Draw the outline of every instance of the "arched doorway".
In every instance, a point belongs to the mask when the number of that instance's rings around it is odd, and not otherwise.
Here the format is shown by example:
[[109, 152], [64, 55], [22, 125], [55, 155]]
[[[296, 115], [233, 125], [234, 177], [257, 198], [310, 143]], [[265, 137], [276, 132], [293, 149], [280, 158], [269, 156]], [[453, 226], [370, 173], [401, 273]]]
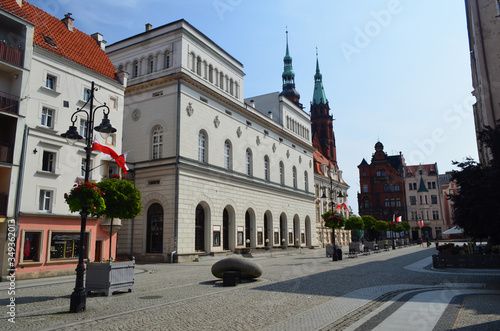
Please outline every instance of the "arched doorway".
[[428, 238], [431, 240], [433, 239], [432, 232], [432, 228], [428, 226], [425, 226], [421, 228], [421, 234], [424, 241]]
[[309, 217], [310, 216], [306, 216], [305, 223], [305, 233], [306, 247], [312, 247], [311, 226], [311, 221]]
[[251, 224], [250, 214], [248, 210], [245, 213], [245, 246], [247, 247], [251, 247]]
[[294, 216], [293, 227], [293, 240], [294, 240], [293, 244], [298, 247], [299, 246], [301, 245], [300, 230], [300, 219], [298, 215], [296, 215]]
[[154, 203], [148, 208], [147, 215], [147, 232], [146, 253], [163, 253], [163, 210], [162, 206], [158, 203]]
[[266, 211], [264, 215], [264, 241], [266, 246], [268, 246], [272, 247], [273, 245], [273, 230], [272, 219], [272, 215], [270, 211]]
[[222, 240], [223, 244], [223, 250], [229, 250], [229, 214], [226, 208], [225, 208], [223, 212], [223, 228], [222, 226], [223, 236]]
[[280, 216], [280, 245], [287, 246], [288, 236], [286, 215], [283, 212]]
[[205, 211], [202, 205], [199, 204], [196, 208], [195, 225], [195, 251], [200, 252], [201, 252], [205, 251]]

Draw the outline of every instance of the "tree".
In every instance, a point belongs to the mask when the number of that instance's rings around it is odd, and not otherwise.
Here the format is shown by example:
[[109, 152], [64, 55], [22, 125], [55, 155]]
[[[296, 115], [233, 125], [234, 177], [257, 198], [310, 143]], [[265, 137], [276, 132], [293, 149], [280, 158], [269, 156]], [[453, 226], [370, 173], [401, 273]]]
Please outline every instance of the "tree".
[[488, 238], [492, 244], [500, 244], [500, 190], [498, 190], [498, 183], [500, 183], [500, 121], [495, 128], [487, 127], [477, 135], [479, 139], [489, 150], [492, 157], [488, 165], [479, 164], [469, 157], [462, 162], [455, 161], [452, 163], [461, 169], [453, 172], [451, 179], [456, 181], [460, 191], [449, 197], [453, 203], [454, 215], [454, 224], [464, 229], [464, 234], [477, 240], [478, 239]]
[[[366, 239], [373, 239], [377, 234], [374, 229], [375, 224], [377, 221], [373, 216], [369, 215], [364, 215], [360, 218], [362, 218], [364, 225], [365, 235]], [[368, 236], [366, 236], [366, 233], [368, 233]]]
[[382, 232], [387, 231], [388, 227], [388, 223], [387, 222], [382, 220], [377, 220], [379, 221], [376, 221], [374, 226], [374, 230], [378, 231], [379, 233]]
[[108, 179], [104, 179], [98, 183], [98, 187], [104, 192], [104, 197], [106, 208], [106, 210], [100, 214], [111, 220], [110, 233], [110, 243], [109, 254], [111, 263], [111, 247], [113, 220], [114, 218], [127, 219], [132, 219], [136, 216], [142, 213], [141, 195], [139, 190], [134, 185], [132, 182], [125, 180], [121, 180], [117, 178], [112, 178]]

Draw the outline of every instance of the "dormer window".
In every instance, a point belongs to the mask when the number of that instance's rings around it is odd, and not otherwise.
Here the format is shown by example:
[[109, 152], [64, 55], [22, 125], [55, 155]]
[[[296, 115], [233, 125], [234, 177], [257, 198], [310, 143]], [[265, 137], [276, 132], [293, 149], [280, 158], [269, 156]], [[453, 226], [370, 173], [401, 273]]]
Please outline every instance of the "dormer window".
[[57, 47], [55, 43], [52, 38], [46, 35], [44, 35], [44, 39], [45, 43], [55, 48], [57, 48]]

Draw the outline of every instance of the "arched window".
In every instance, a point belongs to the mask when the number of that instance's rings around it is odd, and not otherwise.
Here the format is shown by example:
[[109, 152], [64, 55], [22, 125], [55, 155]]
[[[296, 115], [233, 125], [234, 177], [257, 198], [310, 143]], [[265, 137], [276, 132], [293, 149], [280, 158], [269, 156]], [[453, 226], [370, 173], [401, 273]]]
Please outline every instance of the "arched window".
[[247, 149], [246, 152], [246, 173], [248, 176], [252, 176], [252, 153], [250, 149]]
[[146, 253], [163, 253], [163, 209], [161, 205], [157, 203], [153, 203], [148, 209], [147, 214], [147, 242]]
[[198, 57], [196, 63], [196, 73], [201, 76], [202, 70], [202, 62], [200, 57]]
[[384, 184], [383, 188], [384, 192], [389, 192], [389, 185], [388, 184]]
[[390, 200], [390, 207], [395, 207], [395, 200], [396, 199], [392, 198]]
[[401, 199], [400, 198], [396, 198], [396, 207], [401, 207]]
[[365, 209], [366, 207], [366, 209], [370, 208], [370, 200], [368, 199], [364, 199], [363, 204]]
[[155, 71], [154, 68], [154, 57], [151, 55], [148, 59], [148, 73], [153, 73]]
[[195, 54], [193, 52], [190, 54], [191, 58], [191, 69], [194, 73], [195, 69], [196, 62]]
[[280, 180], [280, 184], [283, 185], [285, 184], [285, 179], [284, 181], [285, 176], [284, 169], [284, 165], [282, 161], [280, 161], [279, 166]]
[[201, 162], [206, 163], [207, 161], [207, 141], [206, 135], [204, 131], [200, 131], [199, 133], [198, 148], [198, 161]]
[[264, 177], [266, 181], [268, 181], [270, 180], [269, 165], [269, 157], [266, 155], [264, 158]]
[[139, 76], [139, 64], [137, 60], [133, 62], [132, 73], [132, 78], [135, 78]]
[[208, 79], [210, 83], [213, 83], [213, 66], [211, 65], [209, 65], [208, 74]]
[[400, 191], [400, 187], [399, 184], [395, 183], [397, 184], [394, 184], [394, 191], [399, 192]]
[[159, 125], [158, 125], [153, 128], [152, 135], [152, 141], [151, 139], [152, 145], [151, 143], [152, 149], [152, 159], [158, 159], [162, 158], [163, 140], [163, 128]]
[[229, 170], [231, 169], [232, 165], [232, 153], [231, 144], [229, 140], [226, 140], [224, 144], [224, 167]]
[[386, 207], [390, 207], [390, 199], [389, 198], [385, 198], [384, 202], [384, 206]]
[[293, 187], [296, 188], [297, 188], [297, 171], [295, 165], [292, 170], [293, 183]]
[[304, 183], [305, 191], [308, 192], [309, 192], [308, 185], [308, 174], [306, 170], [304, 173]]
[[164, 54], [164, 69], [166, 69], [170, 68], [171, 64], [170, 53], [171, 52], [167, 51]]

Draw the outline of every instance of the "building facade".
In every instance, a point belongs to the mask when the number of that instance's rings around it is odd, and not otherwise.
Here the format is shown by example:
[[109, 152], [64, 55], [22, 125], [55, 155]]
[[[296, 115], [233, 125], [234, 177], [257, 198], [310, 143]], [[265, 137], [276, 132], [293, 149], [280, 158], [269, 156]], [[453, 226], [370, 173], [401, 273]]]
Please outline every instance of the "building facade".
[[[11, 163], [2, 164], [3, 193], [8, 193], [6, 222], [14, 224], [16, 236], [15, 255], [16, 279], [66, 274], [73, 274], [78, 261], [81, 219], [79, 213], [71, 213], [64, 199], [64, 194], [69, 192], [76, 181], [85, 177], [82, 168], [85, 158], [84, 144], [80, 142], [71, 147], [61, 135], [73, 124], [83, 133], [89, 119], [82, 113], [72, 117], [79, 107], [89, 112], [87, 101], [90, 95], [91, 81], [99, 88], [95, 93], [97, 101], [110, 105], [109, 120], [119, 131], [103, 142], [120, 154], [124, 86], [117, 78], [116, 72], [105, 52], [101, 34], [89, 36], [73, 27], [73, 19], [69, 13], [61, 20], [24, 1], [1, 0], [2, 17], [8, 17], [10, 21], [2, 21], [4, 31], [14, 27], [18, 34], [14, 46], [23, 52], [23, 62], [14, 69], [3, 63], [1, 68], [3, 80], [10, 76], [11, 83], [9, 93], [19, 95], [19, 114], [26, 118], [21, 120], [14, 114], [9, 114], [9, 122], [14, 125], [7, 130], [9, 139], [15, 139], [14, 149], [8, 152]], [[90, 217], [87, 221], [86, 256], [90, 261], [108, 259], [109, 235], [101, 219]], [[97, 181], [118, 169], [116, 164], [106, 161], [100, 153], [92, 152], [91, 178]], [[2, 275], [6, 275], [8, 268], [13, 266], [4, 257]], [[4, 81], [1, 86], [4, 90], [9, 84]], [[102, 114], [95, 114], [98, 120], [102, 120]], [[15, 134], [10, 131], [14, 126], [17, 130]]]
[[[192, 261], [203, 254], [222, 254], [248, 247], [257, 248], [288, 246], [313, 246], [317, 244], [314, 234], [313, 151], [310, 134], [310, 118], [298, 104], [297, 100], [275, 93], [244, 99], [243, 65], [202, 33], [185, 21], [181, 20], [153, 29], [149, 24], [144, 32], [106, 47], [115, 68], [131, 73], [125, 96], [124, 129], [124, 150], [130, 150], [127, 161], [133, 165], [134, 179], [143, 196], [143, 213], [119, 231], [118, 250], [124, 254], [132, 254], [140, 261]], [[285, 67], [291, 63], [285, 58]]]
[[431, 239], [441, 238], [442, 232], [448, 229], [448, 225], [445, 219], [442, 190], [439, 178], [437, 163], [432, 164], [410, 165], [405, 166], [405, 182], [407, 213], [407, 219], [411, 226], [411, 238], [415, 240], [419, 238], [427, 238]]
[[405, 161], [402, 154], [389, 156], [383, 151], [384, 145], [380, 142], [375, 143], [375, 152], [372, 156], [370, 165], [364, 158], [359, 166], [358, 164], [361, 191], [358, 196], [359, 215], [370, 215], [379, 220], [390, 222], [401, 215], [403, 221], [408, 221], [406, 214], [406, 203], [404, 185], [404, 175]]
[[[472, 93], [476, 98], [476, 102], [473, 107], [476, 132], [483, 130], [485, 126], [494, 127], [499, 124], [500, 116], [500, 86], [498, 83], [500, 80], [500, 69], [497, 56], [500, 52], [500, 2], [497, 0], [493, 1], [487, 0], [465, 0], [465, 4], [471, 63], [472, 83], [474, 89]], [[479, 161], [486, 166], [492, 158], [485, 146], [478, 141]]]

